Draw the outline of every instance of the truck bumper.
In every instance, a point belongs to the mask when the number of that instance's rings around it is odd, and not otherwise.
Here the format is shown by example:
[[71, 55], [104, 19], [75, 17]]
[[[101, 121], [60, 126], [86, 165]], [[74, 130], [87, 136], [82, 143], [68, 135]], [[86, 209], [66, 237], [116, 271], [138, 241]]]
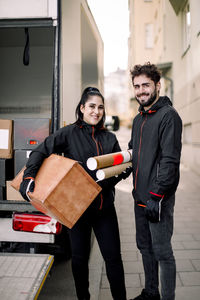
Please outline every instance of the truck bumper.
[[52, 234], [26, 232], [14, 231], [12, 228], [12, 218], [0, 218], [0, 241], [3, 242], [17, 242], [36, 243], [54, 243], [55, 241], [55, 236]]

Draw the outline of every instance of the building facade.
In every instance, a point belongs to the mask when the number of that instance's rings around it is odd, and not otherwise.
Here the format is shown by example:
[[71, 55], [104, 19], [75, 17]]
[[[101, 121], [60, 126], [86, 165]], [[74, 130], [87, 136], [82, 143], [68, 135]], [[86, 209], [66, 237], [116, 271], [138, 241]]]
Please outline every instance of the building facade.
[[104, 84], [104, 93], [106, 101], [106, 110], [107, 114], [112, 115], [118, 115], [121, 121], [121, 123], [123, 123], [129, 118], [131, 118], [131, 113], [129, 107], [128, 89], [127, 70], [123, 70], [119, 68], [115, 71], [110, 73], [106, 76], [105, 75]]
[[[200, 117], [198, 111], [200, 107], [200, 90], [198, 87], [200, 83], [200, 58], [198, 54], [200, 51], [200, 24], [199, 20], [200, 14], [200, 2], [196, 0], [143, 0], [139, 1], [129, 0], [130, 22], [129, 55], [129, 68], [138, 63], [142, 64], [148, 61], [157, 64], [162, 72], [162, 88], [161, 93], [170, 97], [174, 106], [181, 116], [183, 123], [183, 138], [182, 161], [185, 165], [191, 168], [200, 175]], [[129, 96], [133, 98], [131, 83], [129, 84]]]

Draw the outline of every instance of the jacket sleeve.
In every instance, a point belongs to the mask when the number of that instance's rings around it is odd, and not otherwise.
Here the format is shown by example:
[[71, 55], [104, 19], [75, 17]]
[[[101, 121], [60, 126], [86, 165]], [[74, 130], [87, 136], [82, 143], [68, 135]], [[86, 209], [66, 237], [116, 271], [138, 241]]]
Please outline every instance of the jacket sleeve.
[[44, 159], [48, 157], [53, 153], [59, 154], [63, 153], [66, 148], [68, 143], [67, 140], [67, 127], [65, 127], [58, 130], [58, 131], [53, 134], [49, 136], [35, 149], [31, 152], [30, 156], [26, 165], [26, 169], [25, 169], [23, 178], [30, 177], [36, 178], [35, 177]]
[[158, 199], [162, 198], [166, 195], [171, 194], [175, 192], [178, 185], [179, 179], [179, 170], [181, 150], [182, 122], [179, 116], [175, 110], [169, 112], [165, 115], [163, 119], [159, 130], [160, 148], [160, 156], [158, 161], [157, 170], [157, 175], [154, 181], [152, 188], [150, 192], [152, 198], [157, 198]]

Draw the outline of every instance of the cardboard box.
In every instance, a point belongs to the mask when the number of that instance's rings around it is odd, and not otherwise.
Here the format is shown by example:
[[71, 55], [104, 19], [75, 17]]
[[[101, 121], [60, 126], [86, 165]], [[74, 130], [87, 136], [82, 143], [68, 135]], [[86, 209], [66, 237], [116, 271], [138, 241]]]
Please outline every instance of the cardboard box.
[[[31, 204], [37, 209], [45, 214], [54, 218], [69, 228], [72, 228], [73, 226], [99, 193], [102, 189], [79, 164], [78, 162], [58, 155], [52, 154], [45, 160], [39, 170], [35, 179], [35, 187], [34, 192], [29, 194], [31, 200]], [[13, 180], [11, 185], [18, 190], [23, 176], [23, 169]]]
[[11, 186], [12, 181], [6, 181], [6, 198], [7, 200], [18, 201], [25, 201], [21, 195], [20, 192], [15, 189]]
[[12, 138], [13, 134], [13, 122], [12, 120], [8, 120], [0, 119], [0, 158], [5, 158], [9, 159], [12, 158], [13, 150], [13, 142]]

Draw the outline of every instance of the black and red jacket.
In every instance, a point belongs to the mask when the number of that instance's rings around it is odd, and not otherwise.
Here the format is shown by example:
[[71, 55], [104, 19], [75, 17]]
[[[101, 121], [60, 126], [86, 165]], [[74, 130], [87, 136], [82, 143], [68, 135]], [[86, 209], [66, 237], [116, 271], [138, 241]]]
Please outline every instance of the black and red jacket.
[[131, 141], [129, 143], [129, 148], [133, 150], [133, 196], [138, 205], [145, 205], [150, 198], [158, 199], [166, 198], [175, 193], [179, 182], [179, 170], [181, 149], [182, 122], [168, 97], [160, 97], [158, 100], [149, 110], [145, 111], [142, 106], [139, 109], [139, 113], [133, 120]]
[[[64, 156], [74, 160], [78, 161], [81, 165], [91, 176], [96, 181], [96, 171], [91, 171], [86, 167], [86, 162], [89, 157], [121, 151], [121, 149], [115, 135], [104, 128], [100, 128], [97, 126], [92, 126], [84, 122], [80, 126], [75, 123], [62, 128], [57, 131], [53, 134], [47, 137], [37, 148], [32, 151], [28, 161], [26, 165], [26, 169], [24, 173], [24, 178], [29, 177], [35, 177], [44, 159], [53, 153], [58, 154], [64, 154]], [[101, 208], [102, 206], [106, 207], [110, 205], [114, 200], [114, 188], [115, 182], [114, 178], [109, 178], [111, 179], [104, 180], [101, 185], [102, 187], [102, 193], [93, 201], [96, 203], [96, 207]]]

